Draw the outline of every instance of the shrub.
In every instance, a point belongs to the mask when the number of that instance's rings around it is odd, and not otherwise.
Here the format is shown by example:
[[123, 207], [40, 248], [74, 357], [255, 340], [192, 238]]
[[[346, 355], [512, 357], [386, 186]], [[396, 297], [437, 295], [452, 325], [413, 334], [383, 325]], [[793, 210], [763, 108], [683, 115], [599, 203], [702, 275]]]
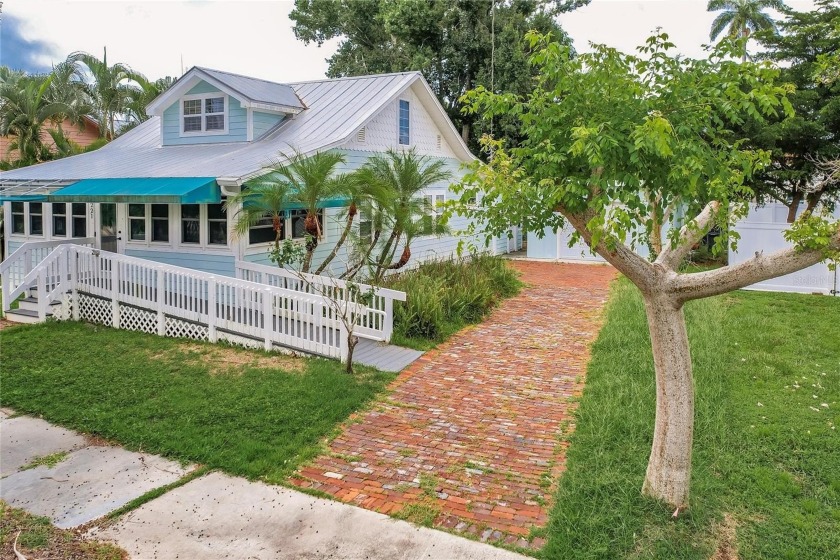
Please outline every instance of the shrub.
[[440, 342], [453, 332], [468, 324], [480, 321], [498, 301], [516, 294], [521, 286], [517, 273], [507, 266], [507, 262], [499, 257], [482, 255], [469, 259], [453, 259], [427, 262], [416, 269], [386, 279], [387, 287], [407, 292], [408, 296], [406, 303], [397, 305], [395, 309], [394, 328], [396, 334], [409, 338]]

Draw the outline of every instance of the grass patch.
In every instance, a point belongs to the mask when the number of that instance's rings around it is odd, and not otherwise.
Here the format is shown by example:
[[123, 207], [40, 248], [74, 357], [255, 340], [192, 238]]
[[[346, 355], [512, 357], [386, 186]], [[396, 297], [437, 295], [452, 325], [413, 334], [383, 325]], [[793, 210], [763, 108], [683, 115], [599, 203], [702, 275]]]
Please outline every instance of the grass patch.
[[13, 508], [0, 499], [0, 557], [12, 559], [16, 558], [14, 551], [14, 544], [17, 537], [17, 550], [27, 558], [47, 558], [55, 560], [123, 560], [128, 557], [126, 552], [114, 545], [86, 540], [72, 531], [59, 529], [53, 526], [48, 518], [30, 515], [22, 510]]
[[42, 466], [47, 466], [48, 468], [52, 468], [65, 459], [69, 453], [66, 451], [62, 451], [41, 457], [37, 457], [28, 464], [20, 468], [21, 471], [33, 469]]
[[840, 384], [840, 345], [837, 338], [840, 298], [775, 293], [741, 292], [688, 304], [686, 314], [693, 355], [696, 390], [692, 492], [689, 511], [674, 521], [671, 510], [639, 494], [651, 444], [655, 403], [654, 377], [649, 337], [641, 299], [636, 289], [624, 279], [614, 284], [605, 324], [596, 343], [568, 454], [567, 470], [560, 480], [550, 522], [543, 558], [609, 559], [626, 558], [723, 559], [736, 552], [742, 558], [793, 559], [799, 560], [837, 558], [840, 547]]
[[398, 519], [405, 520], [424, 527], [432, 527], [441, 510], [437, 507], [424, 503], [412, 503], [404, 506], [397, 512], [393, 515]]
[[318, 454], [321, 441], [353, 413], [380, 392], [395, 375], [357, 365], [357, 374], [347, 375], [338, 361], [312, 358], [296, 358], [230, 347], [222, 347], [71, 322], [52, 322], [3, 332], [3, 389], [0, 402], [21, 412], [40, 415], [47, 421], [114, 441], [130, 449], [149, 452], [250, 478], [279, 483], [299, 465]]
[[386, 279], [386, 287], [407, 292], [408, 301], [395, 305], [393, 344], [426, 350], [447, 339], [465, 326], [479, 322], [499, 301], [517, 294], [522, 286], [515, 271], [500, 257], [482, 255], [469, 259], [428, 262], [415, 269]]

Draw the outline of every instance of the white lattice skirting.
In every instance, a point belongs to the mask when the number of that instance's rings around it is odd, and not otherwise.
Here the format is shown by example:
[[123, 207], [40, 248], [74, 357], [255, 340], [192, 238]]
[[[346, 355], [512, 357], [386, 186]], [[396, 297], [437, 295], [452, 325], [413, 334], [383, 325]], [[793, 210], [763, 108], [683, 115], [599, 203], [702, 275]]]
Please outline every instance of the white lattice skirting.
[[[119, 304], [119, 328], [151, 334], [158, 334], [158, 317], [156, 312], [124, 304]], [[79, 319], [90, 322], [109, 326], [113, 325], [113, 318], [112, 301], [80, 293], [78, 297]], [[209, 330], [207, 326], [187, 321], [175, 317], [165, 316], [165, 337], [186, 338], [194, 340], [209, 340]], [[70, 319], [72, 314], [68, 311], [58, 319]], [[244, 345], [250, 345], [237, 340], [232, 342]], [[247, 339], [241, 339], [249, 343], [254, 342]], [[72, 301], [67, 303], [72, 306]]]

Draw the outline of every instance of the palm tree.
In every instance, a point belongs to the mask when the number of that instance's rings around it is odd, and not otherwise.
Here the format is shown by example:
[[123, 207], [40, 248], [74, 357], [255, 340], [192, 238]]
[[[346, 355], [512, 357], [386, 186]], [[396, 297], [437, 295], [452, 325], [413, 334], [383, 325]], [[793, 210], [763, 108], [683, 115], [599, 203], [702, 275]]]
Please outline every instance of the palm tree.
[[130, 92], [138, 88], [133, 83], [146, 78], [132, 70], [125, 64], [116, 63], [109, 67], [107, 59], [107, 50], [104, 49], [102, 61], [90, 54], [82, 52], [75, 52], [68, 56], [67, 62], [75, 67], [77, 79], [84, 84], [87, 92], [92, 100], [100, 125], [101, 134], [113, 138], [116, 131], [115, 124], [116, 116], [124, 113], [130, 100]]
[[73, 110], [66, 103], [51, 101], [48, 94], [52, 81], [52, 76], [20, 76], [15, 79], [0, 83], [0, 134], [15, 137], [10, 146], [10, 150], [18, 150], [19, 157], [14, 166], [23, 166], [45, 161], [52, 158], [49, 147], [44, 142], [44, 128], [48, 122], [56, 122], [71, 114]]
[[[390, 150], [383, 156], [373, 156], [358, 173], [358, 180], [368, 185], [377, 207], [391, 231], [372, 267], [374, 283], [381, 281], [386, 271], [402, 268], [410, 260], [411, 254], [410, 244], [414, 238], [425, 233], [440, 234], [446, 230], [441, 223], [433, 221], [428, 228], [425, 220], [431, 210], [422, 194], [424, 190], [436, 183], [449, 180], [452, 174], [445, 169], [443, 160], [433, 160], [428, 156], [418, 156], [415, 150], [405, 151]], [[367, 250], [364, 260], [368, 261], [379, 239], [375, 237]], [[393, 260], [400, 242], [404, 243], [402, 253], [397, 261]]]
[[337, 152], [318, 152], [308, 157], [298, 151], [289, 156], [283, 155], [288, 163], [276, 165], [273, 171], [285, 179], [291, 188], [291, 200], [303, 206], [306, 212], [304, 223], [306, 255], [301, 269], [304, 273], [309, 272], [314, 252], [322, 235], [323, 230], [318, 213], [326, 200], [342, 195], [346, 195], [350, 189], [350, 177], [343, 174], [336, 174], [336, 168], [347, 161], [345, 156]]
[[727, 36], [732, 39], [744, 39], [744, 49], [742, 61], [746, 62], [747, 56], [747, 50], [746, 43], [752, 33], [761, 30], [769, 30], [776, 31], [776, 26], [774, 20], [762, 10], [769, 9], [780, 11], [788, 9], [782, 0], [709, 0], [707, 11], [713, 12], [723, 10], [713, 21], [709, 39], [713, 41], [728, 27]]
[[275, 251], [279, 251], [282, 236], [283, 220], [284, 214], [289, 202], [290, 186], [283, 176], [273, 171], [245, 184], [241, 192], [228, 198], [224, 205], [226, 212], [232, 208], [237, 210], [234, 219], [234, 236], [240, 236], [247, 235], [251, 227], [256, 225], [265, 218], [271, 218], [275, 235], [274, 244]]
[[128, 99], [125, 108], [125, 113], [129, 122], [129, 127], [144, 122], [150, 118], [145, 111], [146, 106], [175, 83], [175, 79], [171, 77], [161, 78], [152, 82], [145, 78], [143, 75], [135, 73], [132, 79], [138, 84], [139, 88], [133, 88], [128, 91]]

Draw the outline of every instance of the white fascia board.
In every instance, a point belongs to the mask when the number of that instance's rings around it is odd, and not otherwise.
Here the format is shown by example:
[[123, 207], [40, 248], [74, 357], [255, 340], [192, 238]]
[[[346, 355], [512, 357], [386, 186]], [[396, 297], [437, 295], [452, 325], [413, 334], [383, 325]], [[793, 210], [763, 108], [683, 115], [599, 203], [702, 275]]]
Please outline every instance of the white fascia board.
[[293, 107], [284, 105], [259, 102], [244, 102], [242, 106], [263, 112], [287, 115], [288, 114], [296, 115], [303, 111], [303, 109], [298, 107]]
[[463, 162], [467, 162], [474, 161], [478, 159], [470, 150], [457, 130], [440, 102], [423, 76], [420, 74], [420, 79], [412, 83], [411, 87], [422, 103], [450, 146]]
[[199, 82], [204, 81], [215, 87], [224, 93], [240, 102], [245, 107], [250, 101], [240, 93], [224, 84], [208, 74], [195, 67], [189, 71], [170, 88], [155, 99], [145, 108], [148, 115], [162, 116], [165, 109], [185, 95], [191, 89], [196, 86]]

